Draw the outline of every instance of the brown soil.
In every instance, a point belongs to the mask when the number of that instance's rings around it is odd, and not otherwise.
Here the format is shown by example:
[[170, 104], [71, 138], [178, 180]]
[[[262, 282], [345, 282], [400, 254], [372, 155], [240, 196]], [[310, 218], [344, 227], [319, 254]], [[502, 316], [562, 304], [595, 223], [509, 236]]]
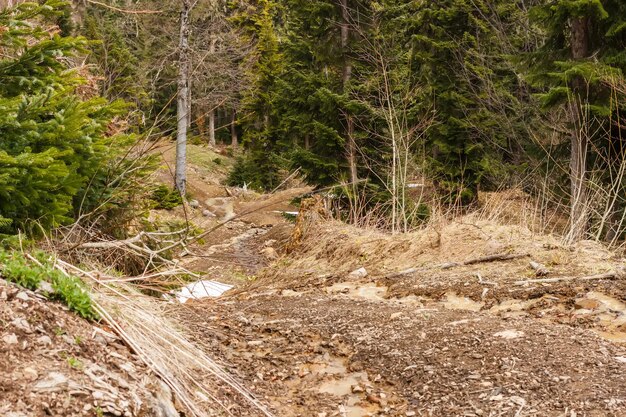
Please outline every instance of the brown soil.
[[[181, 253], [179, 263], [209, 279], [234, 284], [237, 288], [220, 299], [190, 301], [185, 305], [172, 304], [167, 311], [194, 344], [220, 364], [278, 416], [293, 417], [431, 416], [592, 417], [626, 415], [626, 282], [621, 271], [625, 261], [596, 243], [584, 242], [574, 247], [564, 247], [555, 236], [534, 234], [522, 226], [504, 226], [491, 219], [469, 217], [411, 234], [393, 236], [316, 218], [301, 217], [295, 233], [279, 211], [295, 211], [288, 201], [304, 190], [291, 190], [267, 197], [221, 187], [206, 167], [190, 167], [189, 188], [199, 205], [153, 214], [153, 220], [190, 220], [201, 230], [210, 230], [232, 215], [239, 216]], [[139, 405], [129, 415], [158, 415], [149, 405], [160, 385], [118, 340], [101, 339], [92, 326], [30, 293], [28, 302], [19, 301], [16, 288], [0, 282], [0, 295], [6, 287], [7, 301], [0, 300], [0, 324], [3, 338], [0, 353], [0, 414], [14, 417], [96, 415], [96, 405], [113, 414], [128, 410], [124, 401]], [[546, 265], [549, 277], [580, 277], [615, 271], [616, 278], [521, 284], [517, 282], [536, 279], [530, 260]], [[70, 381], [58, 392], [35, 392], [34, 386], [52, 372], [60, 372]], [[443, 267], [494, 254], [529, 255], [511, 260]], [[117, 393], [111, 411], [96, 392], [103, 391], [87, 370]], [[233, 407], [228, 415], [257, 416], [261, 413], [243, 403]], [[52, 338], [53, 346], [38, 343], [41, 335]], [[19, 329], [25, 319], [31, 331]], [[352, 274], [363, 267], [367, 273]], [[397, 275], [410, 267], [413, 272]]]
[[4, 417], [75, 416], [171, 416], [164, 411], [173, 408], [170, 392], [120, 341], [117, 337], [106, 330], [82, 320], [62, 306], [47, 301], [39, 294], [21, 289], [0, 279], [0, 415]]
[[[551, 277], [579, 277], [619, 269], [623, 261], [598, 245], [585, 242], [575, 248], [562, 247], [553, 236], [534, 236], [517, 227], [506, 227], [487, 222], [475, 224], [450, 224], [446, 229], [395, 237], [328, 222], [309, 223], [295, 252], [247, 271], [256, 278], [228, 296], [217, 300], [196, 301], [175, 310], [194, 342], [220, 361], [279, 416], [569, 416], [626, 416], [626, 285], [623, 279], [521, 284], [515, 282], [537, 278], [528, 263], [531, 259], [547, 265]], [[285, 224], [278, 223], [282, 229], [278, 239], [269, 239], [274, 230], [243, 239], [240, 255], [257, 253], [270, 242], [278, 250], [285, 245]], [[529, 253], [529, 257], [446, 269], [441, 264], [464, 261], [495, 253]], [[364, 266], [369, 274], [360, 278], [349, 273]], [[412, 266], [416, 272], [395, 277], [389, 276]]]

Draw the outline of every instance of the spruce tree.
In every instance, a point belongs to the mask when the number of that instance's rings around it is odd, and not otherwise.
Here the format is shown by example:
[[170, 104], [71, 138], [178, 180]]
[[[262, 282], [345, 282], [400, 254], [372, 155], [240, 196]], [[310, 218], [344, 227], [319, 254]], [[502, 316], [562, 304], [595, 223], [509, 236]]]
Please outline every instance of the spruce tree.
[[[24, 3], [16, 7], [0, 11], [0, 47], [4, 51], [0, 64], [0, 218], [9, 219], [13, 230], [26, 228], [36, 222], [45, 228], [54, 227], [71, 221], [75, 208], [88, 203], [107, 161], [123, 150], [122, 143], [127, 137], [106, 135], [109, 122], [120, 110], [120, 106], [112, 106], [102, 99], [81, 99], [76, 89], [84, 82], [77, 73], [67, 67], [68, 58], [85, 49], [86, 41], [80, 38], [66, 37], [46, 31], [42, 23], [55, 18], [67, 3], [50, 0], [42, 4]], [[8, 220], [1, 220], [6, 227]]]

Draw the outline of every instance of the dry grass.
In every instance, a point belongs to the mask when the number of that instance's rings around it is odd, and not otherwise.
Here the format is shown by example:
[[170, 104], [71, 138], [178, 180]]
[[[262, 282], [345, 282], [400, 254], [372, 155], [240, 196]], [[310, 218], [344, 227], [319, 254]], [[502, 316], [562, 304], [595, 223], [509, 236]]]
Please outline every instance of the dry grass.
[[[265, 270], [255, 285], [267, 285], [269, 281], [279, 288], [295, 288], [313, 285], [328, 279], [343, 280], [354, 270], [364, 266], [372, 277], [381, 277], [409, 269], [417, 269], [425, 274], [441, 270], [440, 266], [450, 262], [461, 263], [471, 259], [498, 254], [528, 254], [536, 261], [550, 265], [554, 272], [587, 275], [613, 269], [617, 255], [599, 242], [582, 241], [572, 245], [564, 245], [562, 235], [544, 232], [547, 226], [556, 227], [562, 219], [551, 213], [537, 213], [537, 209], [532, 200], [522, 194], [511, 192], [484, 194], [481, 208], [466, 214], [434, 213], [430, 221], [421, 229], [410, 233], [392, 234], [371, 228], [367, 229], [352, 226], [336, 221], [326, 221], [318, 217], [300, 226], [298, 246], [290, 242], [292, 253]], [[499, 266], [505, 274], [506, 267]]]
[[271, 412], [234, 378], [210, 357], [190, 342], [180, 328], [171, 321], [171, 307], [167, 302], [142, 294], [131, 284], [121, 282], [109, 283], [99, 279], [91, 273], [62, 261], [57, 261], [57, 267], [65, 272], [83, 277], [91, 286], [91, 293], [95, 300], [98, 312], [103, 318], [148, 366], [163, 379], [175, 394], [177, 401], [185, 408], [187, 415], [197, 417], [224, 415], [236, 417], [242, 415], [232, 409], [255, 410], [245, 414], [271, 416]]

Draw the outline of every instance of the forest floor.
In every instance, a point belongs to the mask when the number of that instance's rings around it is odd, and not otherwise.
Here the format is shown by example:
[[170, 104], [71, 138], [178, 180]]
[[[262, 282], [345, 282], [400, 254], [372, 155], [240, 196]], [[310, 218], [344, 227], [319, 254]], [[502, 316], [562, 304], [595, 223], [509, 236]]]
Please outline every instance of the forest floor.
[[[293, 417], [430, 416], [593, 417], [626, 415], [626, 283], [623, 258], [592, 241], [564, 247], [555, 236], [531, 233], [526, 227], [470, 215], [413, 233], [394, 236], [374, 231], [359, 229], [325, 218], [321, 206], [302, 210], [296, 224], [286, 219], [282, 212], [300, 210], [289, 202], [307, 190], [291, 187], [268, 196], [220, 186], [229, 159], [197, 146], [188, 181], [194, 207], [152, 212], [153, 222], [188, 220], [200, 231], [231, 220], [185, 250], [178, 263], [204, 277], [236, 287], [221, 297], [165, 304], [166, 316], [199, 349], [246, 387], [275, 416]], [[171, 406], [170, 393], [110, 330], [84, 322], [56, 304], [47, 303], [41, 297], [0, 280], [0, 415], [13, 417], [129, 415], [134, 416], [171, 416], [163, 411]], [[211, 415], [250, 416], [269, 415], [222, 391], [214, 395], [228, 409]], [[542, 274], [531, 268], [530, 261], [543, 265]], [[165, 150], [165, 161], [172, 159], [171, 150]]]
[[[206, 271], [207, 278], [232, 284], [237, 288], [218, 299], [191, 300], [172, 310], [194, 343], [219, 362], [279, 416], [327, 417], [390, 416], [626, 416], [626, 282], [623, 273], [624, 260], [592, 241], [566, 248], [550, 235], [534, 235], [525, 228], [467, 217], [438, 228], [395, 237], [377, 232], [362, 230], [315, 216], [297, 226], [303, 237], [294, 243], [294, 225], [276, 211], [299, 209], [285, 205], [279, 208], [234, 198], [234, 212], [245, 213], [256, 207], [253, 217], [242, 216], [209, 238], [185, 263], [192, 269]], [[204, 196], [210, 199], [194, 211], [196, 218], [213, 204], [215, 196]], [[529, 266], [530, 260], [544, 265], [546, 270], [539, 274]], [[256, 415], [254, 410], [239, 410], [234, 415]], [[489, 255], [506, 259], [489, 261]], [[596, 276], [611, 272], [606, 278]]]

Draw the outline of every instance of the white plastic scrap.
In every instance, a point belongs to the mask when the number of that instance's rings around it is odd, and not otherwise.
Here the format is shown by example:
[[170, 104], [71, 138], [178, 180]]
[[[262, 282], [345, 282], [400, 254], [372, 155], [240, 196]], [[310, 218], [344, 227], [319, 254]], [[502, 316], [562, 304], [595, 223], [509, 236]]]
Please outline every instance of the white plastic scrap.
[[191, 299], [199, 299], [212, 297], [214, 298], [219, 297], [234, 287], [231, 285], [225, 284], [214, 281], [203, 281], [205, 280], [191, 283], [179, 290], [176, 295], [177, 298], [180, 303], [184, 303]]

